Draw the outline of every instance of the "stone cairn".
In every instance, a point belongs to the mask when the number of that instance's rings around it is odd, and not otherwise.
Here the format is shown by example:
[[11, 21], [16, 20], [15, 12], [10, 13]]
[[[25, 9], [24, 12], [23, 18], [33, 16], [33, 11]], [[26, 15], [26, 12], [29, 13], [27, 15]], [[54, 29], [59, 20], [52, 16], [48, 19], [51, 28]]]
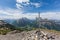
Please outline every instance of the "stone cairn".
[[35, 40], [54, 40], [55, 39], [55, 35], [51, 35], [47, 34], [42, 31], [36, 31]]
[[50, 36], [42, 31], [36, 31], [36, 32], [26, 37], [25, 40], [54, 40], [55, 39], [54, 35], [50, 35]]

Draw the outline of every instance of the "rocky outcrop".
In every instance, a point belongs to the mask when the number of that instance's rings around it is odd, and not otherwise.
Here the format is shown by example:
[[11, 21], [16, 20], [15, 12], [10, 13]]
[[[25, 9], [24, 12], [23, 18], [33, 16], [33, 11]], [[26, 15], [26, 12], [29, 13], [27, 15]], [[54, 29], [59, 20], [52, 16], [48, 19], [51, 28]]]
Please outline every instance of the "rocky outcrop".
[[[0, 35], [0, 40], [60, 40], [60, 36], [54, 34], [54, 35], [50, 33], [42, 31], [35, 30], [31, 31], [27, 31], [29, 32], [25, 31], [18, 33], [18, 32], [13, 34], [9, 34], [9, 33], [6, 35]], [[16, 32], [15, 30], [14, 32]]]

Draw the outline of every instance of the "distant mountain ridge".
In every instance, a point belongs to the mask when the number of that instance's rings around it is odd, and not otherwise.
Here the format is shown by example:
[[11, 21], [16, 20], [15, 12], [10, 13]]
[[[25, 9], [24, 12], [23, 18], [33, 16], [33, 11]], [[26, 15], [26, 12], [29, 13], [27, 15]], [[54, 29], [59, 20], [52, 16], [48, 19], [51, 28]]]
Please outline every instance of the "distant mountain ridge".
[[0, 20], [0, 29], [11, 29], [12, 30], [16, 28], [12, 25], [8, 23], [3, 20]]
[[[5, 21], [17, 27], [26, 27], [28, 24], [29, 27], [33, 27], [38, 28], [37, 18], [36, 20], [32, 20], [25, 18], [20, 18], [22, 19], [15, 20], [11, 20], [8, 22], [9, 21]], [[41, 28], [45, 28], [49, 29], [58, 30], [60, 31], [60, 26], [59, 21], [53, 20], [41, 19], [40, 22], [41, 24]]]

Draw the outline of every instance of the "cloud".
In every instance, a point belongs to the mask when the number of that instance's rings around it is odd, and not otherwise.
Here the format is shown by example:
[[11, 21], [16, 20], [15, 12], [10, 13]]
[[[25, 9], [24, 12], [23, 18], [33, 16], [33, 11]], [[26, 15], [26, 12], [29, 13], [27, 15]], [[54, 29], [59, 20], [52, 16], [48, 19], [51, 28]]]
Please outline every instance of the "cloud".
[[0, 8], [0, 19], [19, 19], [23, 17], [25, 17], [29, 19], [35, 19], [36, 15], [35, 13], [29, 14], [31, 13], [23, 14], [23, 11], [16, 9], [17, 10], [13, 9], [8, 9], [2, 10], [4, 9], [1, 10]]
[[43, 18], [52, 19], [60, 20], [60, 12], [44, 12], [46, 13], [41, 13], [41, 17]]
[[23, 7], [22, 5], [18, 4], [16, 4], [17, 8], [19, 9]]
[[39, 3], [31, 3], [31, 5], [33, 5], [37, 8], [41, 6], [41, 4]]
[[[0, 19], [19, 19], [23, 17], [25, 17], [29, 19], [36, 19], [34, 18], [38, 17], [38, 13], [24, 13], [23, 15], [23, 11], [22, 11], [18, 9], [12, 9], [8, 8], [6, 9], [0, 9]], [[41, 16], [44, 20], [45, 18], [49, 19], [53, 19], [60, 20], [60, 12], [43, 12], [42, 14], [41, 12]]]
[[[0, 10], [0, 15], [1, 15], [0, 17], [0, 19], [18, 19], [19, 18], [19, 13], [21, 13], [19, 10], [15, 10], [15, 9], [9, 9], [8, 8], [4, 10], [4, 9]], [[2, 15], [1, 14], [2, 14]], [[4, 15], [3, 14], [4, 14]]]
[[19, 3], [26, 2], [29, 2], [29, 0], [15, 0]]
[[[41, 6], [41, 3], [35, 2], [34, 3], [29, 0], [16, 0], [17, 3], [16, 4], [17, 8], [20, 9], [24, 8], [30, 5], [30, 7], [35, 6], [35, 8], [37, 8]], [[27, 9], [26, 8], [26, 10], [27, 10]]]
[[[17, 4], [16, 2], [16, 6], [19, 10], [20, 9], [29, 4], [30, 4], [29, 1], [30, 0], [16, 0]], [[24, 6], [23, 7], [23, 5], [24, 5]]]

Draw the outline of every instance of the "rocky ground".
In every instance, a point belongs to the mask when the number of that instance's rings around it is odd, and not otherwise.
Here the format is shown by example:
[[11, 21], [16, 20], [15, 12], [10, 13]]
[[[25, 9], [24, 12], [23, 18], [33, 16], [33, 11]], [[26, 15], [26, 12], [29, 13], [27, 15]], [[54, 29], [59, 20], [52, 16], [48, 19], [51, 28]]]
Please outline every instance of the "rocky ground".
[[[0, 40], [56, 40], [60, 40], [60, 35], [59, 34], [55, 34], [43, 31], [40, 31], [35, 30], [31, 31], [27, 31], [29, 32], [25, 31], [18, 33], [16, 33], [16, 31], [9, 32], [8, 34], [4, 35], [0, 35]], [[39, 39], [39, 38], [40, 38], [41, 39]]]

